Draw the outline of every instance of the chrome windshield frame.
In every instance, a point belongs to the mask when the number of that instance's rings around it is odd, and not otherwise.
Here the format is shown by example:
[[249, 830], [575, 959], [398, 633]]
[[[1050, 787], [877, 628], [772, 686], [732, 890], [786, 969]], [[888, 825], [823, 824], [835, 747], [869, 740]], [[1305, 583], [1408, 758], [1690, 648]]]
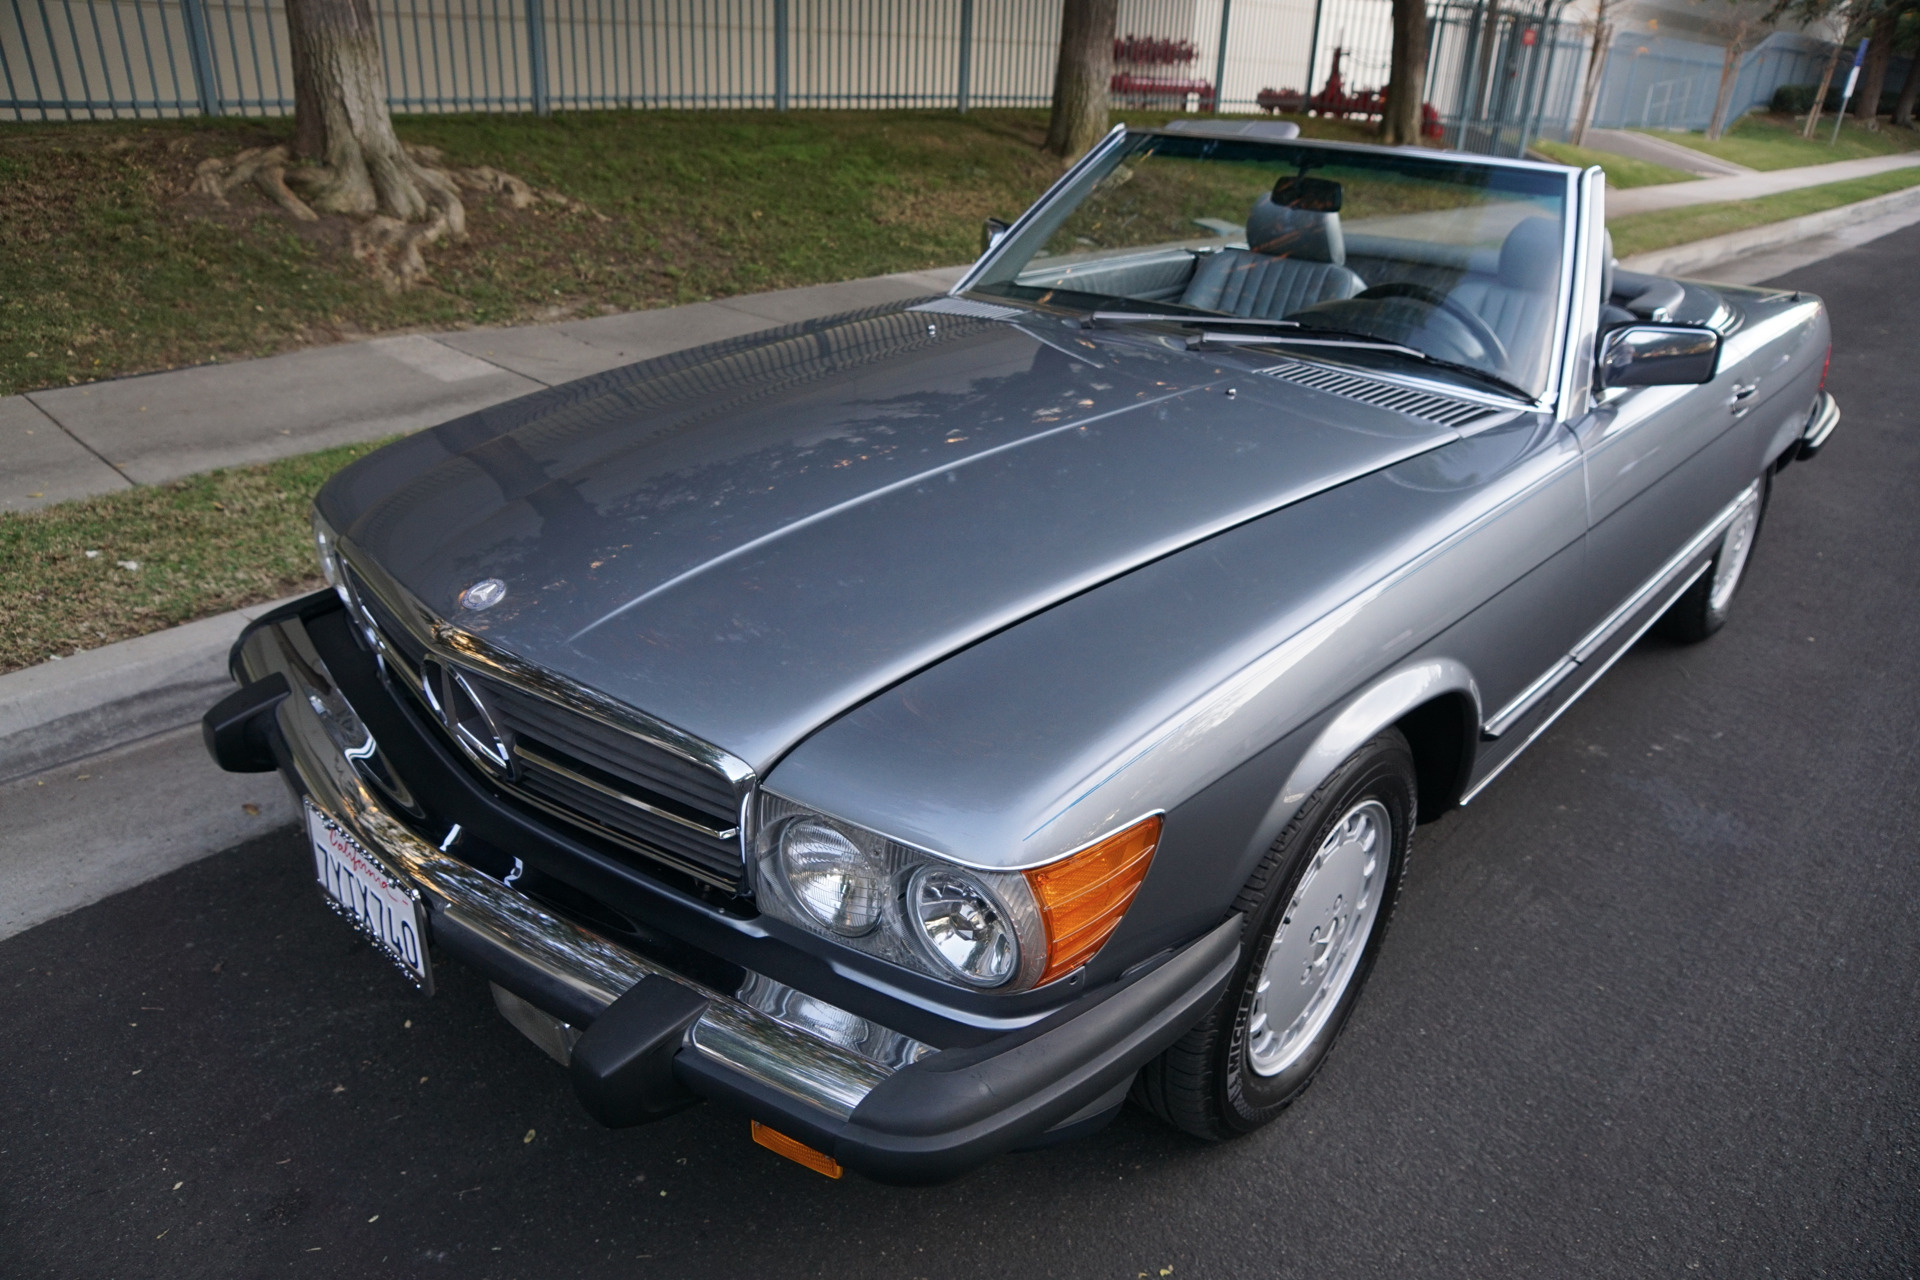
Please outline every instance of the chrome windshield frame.
[[[1565, 182], [1560, 269], [1553, 328], [1541, 391], [1528, 400], [1506, 400], [1542, 412], [1556, 412], [1578, 399], [1571, 384], [1578, 381], [1578, 334], [1573, 332], [1577, 298], [1587, 275], [1598, 236], [1590, 233], [1595, 224], [1588, 216], [1589, 200], [1602, 209], [1601, 197], [1588, 192], [1604, 190], [1597, 166], [1584, 171], [1548, 162], [1419, 148], [1401, 148], [1300, 138], [1271, 144], [1291, 148], [1309, 148], [1335, 154], [1374, 155], [1412, 154], [1423, 160], [1448, 159], [1489, 167], [1560, 175]], [[1160, 129], [1134, 127], [1118, 124], [1010, 225], [997, 242], [972, 265], [946, 296], [960, 298], [1010, 252], [1024, 233], [1095, 166], [1120, 147], [1140, 136], [1164, 136], [1190, 140], [1193, 135], [1172, 134]], [[1030, 310], [1031, 304], [994, 296], [978, 300]]]

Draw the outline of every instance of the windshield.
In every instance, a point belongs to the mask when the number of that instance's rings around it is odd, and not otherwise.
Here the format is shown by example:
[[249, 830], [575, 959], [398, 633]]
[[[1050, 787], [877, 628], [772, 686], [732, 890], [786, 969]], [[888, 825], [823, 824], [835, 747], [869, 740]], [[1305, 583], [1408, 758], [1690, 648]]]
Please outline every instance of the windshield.
[[1135, 134], [1058, 195], [1005, 247], [969, 292], [1091, 311], [1130, 311], [1164, 316], [1292, 322], [1269, 327], [1274, 334], [1372, 339], [1414, 349], [1430, 360], [1474, 370], [1538, 397], [1546, 386], [1560, 299], [1569, 179], [1562, 173], [1485, 164], [1451, 156], [1341, 150], [1310, 145]]

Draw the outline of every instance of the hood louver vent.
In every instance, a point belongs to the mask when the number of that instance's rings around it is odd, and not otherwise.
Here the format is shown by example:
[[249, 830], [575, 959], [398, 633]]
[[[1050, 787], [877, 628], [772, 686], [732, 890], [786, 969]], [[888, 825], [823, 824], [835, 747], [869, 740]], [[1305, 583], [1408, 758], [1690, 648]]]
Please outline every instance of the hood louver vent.
[[1388, 382], [1370, 379], [1325, 366], [1294, 362], [1287, 362], [1260, 370], [1264, 374], [1452, 428], [1460, 428], [1501, 412], [1494, 407], [1450, 398]]
[[1021, 309], [950, 297], [941, 297], [912, 307], [909, 311], [961, 316], [985, 320], [1003, 320], [1015, 318], [1025, 314]]

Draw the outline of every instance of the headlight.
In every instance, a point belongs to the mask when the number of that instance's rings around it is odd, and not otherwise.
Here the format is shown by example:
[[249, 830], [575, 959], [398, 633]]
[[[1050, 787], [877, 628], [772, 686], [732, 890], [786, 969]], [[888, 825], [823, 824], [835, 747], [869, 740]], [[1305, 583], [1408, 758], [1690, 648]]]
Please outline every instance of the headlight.
[[324, 577], [327, 582], [351, 609], [352, 602], [348, 596], [348, 589], [340, 564], [337, 549], [337, 535], [315, 507], [311, 519], [318, 560]]
[[1162, 815], [1151, 813], [1049, 863], [1018, 872], [972, 867], [760, 790], [752, 849], [756, 897], [768, 914], [873, 956], [952, 982], [982, 989], [1021, 991], [1061, 978], [1094, 958], [1112, 936], [1144, 882], [1162, 833]]
[[886, 859], [859, 847], [824, 819], [805, 818], [786, 824], [779, 835], [779, 867], [795, 899], [816, 921], [839, 933], [853, 938], [870, 932], [882, 919], [889, 891]]
[[912, 875], [907, 892], [907, 917], [931, 955], [965, 983], [980, 987], [1004, 986], [1020, 969], [1021, 947], [1009, 911], [989, 889], [963, 870], [925, 864]]

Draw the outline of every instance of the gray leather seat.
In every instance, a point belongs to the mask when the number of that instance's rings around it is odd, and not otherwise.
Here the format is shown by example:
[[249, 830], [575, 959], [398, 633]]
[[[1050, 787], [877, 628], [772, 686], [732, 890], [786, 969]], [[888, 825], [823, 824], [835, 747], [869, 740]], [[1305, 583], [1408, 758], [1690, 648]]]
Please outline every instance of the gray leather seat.
[[1555, 221], [1535, 216], [1517, 223], [1504, 239], [1494, 280], [1469, 279], [1456, 286], [1449, 296], [1476, 314], [1495, 332], [1508, 352], [1511, 370], [1517, 373], [1531, 371], [1552, 334], [1555, 295], [1560, 277], [1561, 228]]
[[1280, 318], [1318, 302], [1352, 297], [1366, 287], [1360, 277], [1344, 266], [1345, 251], [1337, 213], [1312, 211], [1274, 203], [1270, 195], [1263, 195], [1246, 222], [1249, 249], [1226, 249], [1201, 262], [1179, 301], [1188, 306], [1251, 318]]

